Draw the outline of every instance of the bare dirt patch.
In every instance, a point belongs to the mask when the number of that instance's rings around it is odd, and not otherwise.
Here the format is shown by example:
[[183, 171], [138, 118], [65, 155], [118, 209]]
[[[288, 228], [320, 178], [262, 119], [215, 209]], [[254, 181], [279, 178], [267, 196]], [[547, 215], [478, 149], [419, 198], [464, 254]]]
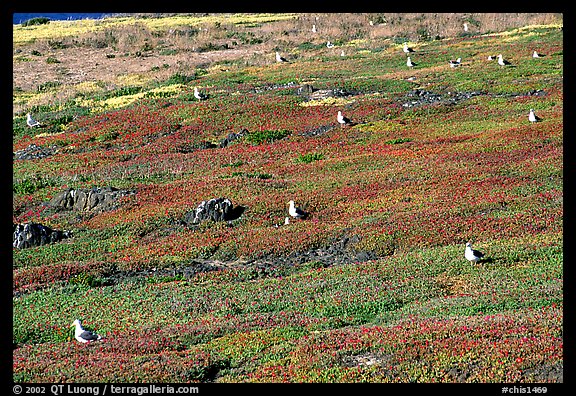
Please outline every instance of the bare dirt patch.
[[[20, 55], [25, 56], [30, 61], [17, 61], [13, 63], [13, 87], [17, 87], [24, 91], [34, 91], [39, 86], [48, 82], [59, 82], [63, 85], [73, 85], [88, 81], [101, 81], [107, 83], [114, 84], [119, 77], [134, 74], [149, 74], [160, 81], [177, 72], [223, 60], [234, 60], [261, 53], [257, 48], [243, 48], [204, 52], [189, 52], [172, 55], [162, 55], [155, 53], [150, 53], [138, 55], [128, 54], [119, 54], [107, 48], [98, 49], [92, 48], [65, 48], [44, 53], [40, 56], [28, 55], [25, 50]], [[55, 58], [60, 63], [47, 63], [48, 57]], [[157, 68], [158, 72], [150, 73]]]

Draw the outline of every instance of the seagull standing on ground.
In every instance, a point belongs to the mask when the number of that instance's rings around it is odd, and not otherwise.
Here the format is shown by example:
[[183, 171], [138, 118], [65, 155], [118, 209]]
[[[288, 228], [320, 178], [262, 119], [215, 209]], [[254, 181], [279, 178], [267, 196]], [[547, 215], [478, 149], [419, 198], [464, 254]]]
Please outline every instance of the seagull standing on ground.
[[329, 41], [328, 40], [327, 45], [326, 43], [327, 48], [333, 48], [334, 46], [334, 44]]
[[459, 58], [455, 60], [451, 60], [449, 61], [450, 67], [454, 68], [455, 67], [459, 66], [461, 63], [461, 59], [459, 56]]
[[468, 24], [466, 23], [464, 23], [463, 26], [465, 32], [468, 32]]
[[42, 126], [41, 125], [38, 121], [34, 119], [30, 113], [27, 113], [27, 125], [30, 127]]
[[295, 201], [291, 200], [287, 203], [289, 203], [289, 215], [297, 219], [305, 219], [308, 215], [309, 214], [300, 208], [295, 206]]
[[280, 63], [287, 62], [289, 61], [287, 60], [281, 56], [280, 55], [278, 51], [276, 51], [276, 61]]
[[286, 216], [284, 220], [284, 223], [280, 224], [281, 223], [274, 224], [274, 227], [277, 228], [281, 227], [283, 225], [288, 225], [290, 224], [290, 220], [288, 216]]
[[345, 54], [344, 50], [342, 50], [340, 56], [343, 57], [345, 56]]
[[533, 51], [532, 57], [535, 58], [539, 58], [543, 56], [539, 54], [538, 55], [537, 51]]
[[406, 61], [407, 66], [411, 68], [417, 65], [416, 63], [412, 62], [411, 58], [409, 57], [407, 57], [407, 63]]
[[499, 54], [498, 57], [498, 64], [501, 66], [507, 66], [512, 64], [506, 60], [504, 60], [502, 54]]
[[208, 95], [205, 94], [200, 92], [199, 91], [197, 87], [195, 87], [194, 90], [194, 97], [199, 100], [204, 100], [208, 98]]
[[531, 123], [542, 121], [540, 120], [542, 119], [535, 114], [533, 109], [530, 109], [528, 118]]
[[415, 51], [411, 48], [407, 46], [409, 45], [405, 42], [403, 46], [403, 52], [406, 53], [410, 53]]
[[350, 125], [354, 125], [354, 123], [348, 118], [344, 116], [343, 115], [341, 111], [338, 111], [337, 118], [338, 124], [339, 122], [341, 126]]
[[75, 336], [76, 340], [82, 343], [87, 343], [93, 341], [98, 341], [102, 339], [102, 336], [101, 336], [90, 331], [84, 329], [81, 324], [80, 320], [76, 319], [72, 324], [71, 326], [75, 326]]
[[313, 33], [317, 33], [316, 25], [314, 24], [313, 23], [312, 30]]
[[472, 244], [468, 241], [466, 244], [465, 254], [465, 258], [470, 261], [470, 262], [475, 264], [481, 259], [484, 257], [484, 254], [481, 252], [472, 248]]

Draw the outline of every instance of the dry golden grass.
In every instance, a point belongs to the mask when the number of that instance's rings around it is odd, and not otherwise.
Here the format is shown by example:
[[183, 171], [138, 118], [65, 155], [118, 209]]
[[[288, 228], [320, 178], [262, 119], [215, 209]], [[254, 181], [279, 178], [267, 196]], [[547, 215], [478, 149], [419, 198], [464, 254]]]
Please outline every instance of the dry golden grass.
[[[466, 21], [470, 28], [468, 34], [499, 34], [506, 35], [506, 31], [530, 25], [551, 24], [562, 26], [562, 14], [521, 13], [379, 13], [281, 13], [275, 14], [172, 14], [159, 17], [155, 14], [142, 14], [94, 20], [66, 21], [52, 21], [48, 24], [25, 27], [13, 25], [13, 86], [15, 90], [14, 114], [18, 114], [26, 105], [52, 103], [73, 98], [82, 88], [75, 85], [92, 82], [111, 89], [127, 85], [136, 85], [132, 79], [138, 77], [141, 81], [165, 80], [175, 73], [185, 74], [199, 67], [212, 70], [222, 61], [226, 61], [225, 69], [256, 67], [274, 63], [274, 52], [279, 51], [287, 57], [304, 59], [332, 55], [324, 45], [328, 41], [334, 42], [348, 54], [377, 49], [386, 51], [396, 50], [402, 41], [408, 41], [416, 47], [431, 40], [456, 37], [465, 34], [462, 25]], [[49, 95], [36, 93], [37, 88], [47, 82], [60, 82], [62, 87]], [[57, 58], [59, 63], [47, 64], [47, 57]], [[301, 50], [303, 44], [318, 48]], [[316, 25], [317, 33], [312, 32], [312, 25]], [[36, 50], [42, 56], [34, 56]], [[406, 70], [401, 75], [413, 72]]]

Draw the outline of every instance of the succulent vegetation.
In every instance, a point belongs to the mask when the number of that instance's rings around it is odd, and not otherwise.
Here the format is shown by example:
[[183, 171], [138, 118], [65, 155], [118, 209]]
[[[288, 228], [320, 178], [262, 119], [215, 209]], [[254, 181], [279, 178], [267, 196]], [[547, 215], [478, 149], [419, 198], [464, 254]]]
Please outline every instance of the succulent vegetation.
[[[13, 378], [14, 382], [509, 382], [534, 383], [563, 382], [563, 35], [561, 17], [544, 23], [499, 26], [486, 15], [467, 15], [472, 32], [433, 30], [433, 15], [402, 22], [398, 14], [354, 15], [337, 25], [335, 16], [321, 15], [318, 37], [309, 32], [315, 17], [302, 14], [237, 14], [200, 16], [122, 17], [96, 21], [72, 21], [14, 27], [14, 68], [37, 61], [45, 67], [71, 68], [64, 53], [76, 46], [102, 51], [98, 62], [178, 56], [183, 53], [218, 54], [220, 60], [179, 69], [173, 63], [105, 81], [49, 80], [27, 89], [14, 86], [13, 152], [35, 146], [55, 148], [51, 155], [13, 161], [13, 223], [41, 223], [55, 229], [72, 231], [72, 237], [55, 243], [13, 251]], [[45, 204], [66, 188], [85, 189], [103, 186], [137, 191], [106, 212], [60, 211]], [[194, 228], [182, 225], [183, 216], [204, 200], [223, 196], [246, 209], [235, 222], [205, 222]], [[78, 318], [107, 339], [93, 344], [76, 344], [71, 323]], [[282, 225], [291, 199], [311, 213], [310, 218]], [[342, 94], [317, 101], [297, 90], [305, 84]], [[484, 253], [486, 259], [473, 266], [463, 256], [467, 240]], [[418, 67], [408, 70], [402, 42], [410, 41]], [[515, 66], [505, 69], [486, 57], [501, 53]], [[335, 119], [339, 109], [357, 125], [341, 127]], [[25, 121], [28, 111], [44, 126], [29, 129]], [[245, 129], [247, 133], [225, 146], [220, 141]], [[209, 93], [207, 101], [194, 99], [195, 86]], [[286, 53], [290, 63], [276, 64], [275, 50]], [[530, 124], [528, 112], [532, 107], [543, 121]], [[462, 66], [451, 69], [447, 60], [462, 57]], [[249, 53], [248, 48], [266, 48], [264, 54]], [[244, 57], [226, 57], [243, 47]], [[21, 61], [34, 48], [40, 55]], [[533, 49], [547, 56], [532, 59]], [[327, 38], [337, 46], [326, 48]]]

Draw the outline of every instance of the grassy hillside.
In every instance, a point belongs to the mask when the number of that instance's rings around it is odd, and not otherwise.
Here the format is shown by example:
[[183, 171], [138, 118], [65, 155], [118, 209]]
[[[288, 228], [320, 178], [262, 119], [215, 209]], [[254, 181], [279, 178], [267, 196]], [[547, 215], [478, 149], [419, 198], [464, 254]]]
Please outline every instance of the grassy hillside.
[[[44, 158], [13, 160], [13, 224], [34, 222], [72, 233], [72, 237], [55, 243], [13, 251], [13, 380], [24, 382], [563, 382], [563, 22], [548, 15], [536, 24], [519, 25], [511, 19], [499, 26], [487, 15], [469, 16], [471, 31], [461, 32], [461, 23], [442, 15], [419, 20], [389, 15], [352, 15], [340, 22], [332, 15], [273, 14], [269, 15], [186, 16], [54, 23], [14, 28], [13, 153], [21, 153], [33, 144], [50, 151]], [[112, 211], [57, 210], [47, 203], [64, 190], [108, 187], [136, 192], [119, 199]], [[246, 209], [237, 220], [188, 226], [182, 220], [203, 201], [223, 196]], [[71, 324], [76, 317], [107, 340], [87, 345], [76, 343]], [[290, 199], [310, 213], [310, 218], [283, 225]], [[467, 240], [487, 256], [479, 264], [470, 264], [463, 256]], [[406, 40], [416, 51], [410, 56], [417, 66], [409, 69], [401, 45]], [[222, 148], [221, 141], [244, 128], [248, 133]], [[335, 117], [339, 110], [357, 125], [341, 127]], [[513, 65], [503, 68], [487, 57], [501, 54]], [[40, 128], [26, 127], [27, 111], [44, 125]], [[194, 99], [194, 86], [210, 96], [206, 101]], [[290, 63], [275, 63], [274, 52], [279, 51]], [[447, 61], [460, 57], [463, 64], [452, 69]], [[529, 123], [530, 108], [543, 120]], [[545, 56], [532, 59], [534, 49]], [[315, 22], [320, 33], [308, 31]], [[305, 94], [306, 83], [316, 91]]]

